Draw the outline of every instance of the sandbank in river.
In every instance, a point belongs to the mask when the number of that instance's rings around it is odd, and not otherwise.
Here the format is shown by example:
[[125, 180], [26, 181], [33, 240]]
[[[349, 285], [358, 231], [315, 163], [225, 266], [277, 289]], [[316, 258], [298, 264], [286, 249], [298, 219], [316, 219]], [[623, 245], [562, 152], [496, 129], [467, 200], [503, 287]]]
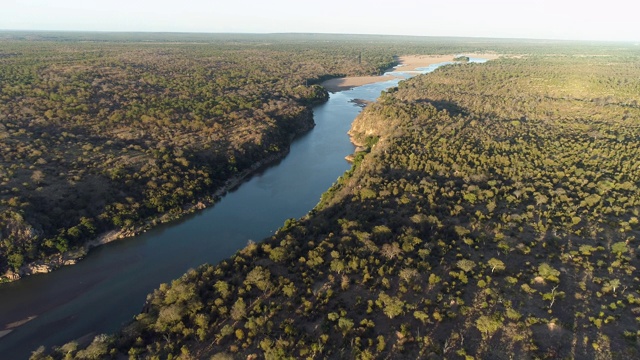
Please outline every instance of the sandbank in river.
[[[379, 76], [360, 76], [336, 78], [324, 81], [321, 85], [331, 92], [336, 92], [346, 90], [354, 87], [393, 79], [401, 77], [390, 74]], [[455, 55], [407, 55], [398, 57], [399, 65], [394, 68], [393, 71], [399, 71], [403, 72], [412, 71], [435, 64], [446, 62], [453, 61]], [[497, 59], [500, 55], [492, 53], [485, 53], [481, 54], [465, 54], [473, 57], [477, 57], [492, 60]]]

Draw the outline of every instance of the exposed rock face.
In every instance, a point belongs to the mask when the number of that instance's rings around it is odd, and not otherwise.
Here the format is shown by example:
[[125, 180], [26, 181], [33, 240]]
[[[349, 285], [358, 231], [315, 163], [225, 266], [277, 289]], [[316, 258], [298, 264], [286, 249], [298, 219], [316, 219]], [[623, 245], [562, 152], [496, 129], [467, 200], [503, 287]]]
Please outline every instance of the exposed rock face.
[[10, 281], [15, 281], [21, 278], [19, 274], [14, 272], [10, 270], [3, 275]]
[[63, 265], [67, 266], [68, 265], [74, 265], [78, 262], [77, 261], [76, 259], [68, 259], [63, 261]]
[[74, 265], [86, 255], [87, 249], [82, 248], [80, 249], [66, 252], [60, 255], [43, 260], [41, 260], [22, 266], [17, 273], [9, 269], [2, 277], [6, 280], [11, 281], [15, 281], [25, 276], [42, 273], [48, 273], [63, 266]]
[[352, 143], [359, 147], [365, 146], [367, 137], [378, 136], [387, 132], [393, 125], [391, 120], [385, 121], [388, 119], [382, 119], [376, 114], [366, 109], [360, 113], [353, 122], [351, 128], [348, 133]]
[[122, 239], [135, 236], [138, 235], [138, 232], [134, 230], [123, 230], [119, 233], [121, 234], [117, 237], [120, 239]]
[[32, 263], [22, 268], [20, 272], [24, 275], [29, 275], [41, 273], [47, 273], [51, 271], [52, 269], [50, 265], [39, 263]]

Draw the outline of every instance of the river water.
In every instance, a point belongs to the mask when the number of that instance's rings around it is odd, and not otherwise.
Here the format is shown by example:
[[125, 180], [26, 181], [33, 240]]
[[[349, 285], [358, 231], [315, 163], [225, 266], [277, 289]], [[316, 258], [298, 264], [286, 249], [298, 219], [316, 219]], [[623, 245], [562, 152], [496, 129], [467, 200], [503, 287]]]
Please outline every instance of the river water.
[[[321, 195], [351, 166], [343, 159], [354, 151], [347, 134], [353, 120], [362, 109], [352, 101], [356, 99], [374, 101], [384, 89], [398, 85], [399, 78], [331, 94], [329, 101], [313, 108], [316, 128], [294, 141], [289, 154], [281, 161], [262, 170], [222, 198], [215, 206], [171, 223], [153, 229], [139, 236], [115, 242], [93, 249], [84, 260], [73, 266], [64, 267], [49, 274], [33, 275], [14, 283], [0, 285], [0, 332], [10, 324], [33, 318], [0, 339], [0, 359], [25, 359], [40, 345], [50, 346], [59, 345], [78, 338], [89, 339], [98, 334], [114, 332], [141, 310], [147, 295], [161, 283], [170, 281], [203, 263], [216, 263], [232, 255], [247, 244], [249, 240], [258, 241], [269, 236], [282, 225], [286, 219], [302, 217], [317, 204]], [[420, 69], [422, 73], [430, 72], [447, 62]], [[404, 73], [393, 72], [405, 78], [413, 76], [418, 72]], [[485, 62], [474, 58], [473, 62]]]

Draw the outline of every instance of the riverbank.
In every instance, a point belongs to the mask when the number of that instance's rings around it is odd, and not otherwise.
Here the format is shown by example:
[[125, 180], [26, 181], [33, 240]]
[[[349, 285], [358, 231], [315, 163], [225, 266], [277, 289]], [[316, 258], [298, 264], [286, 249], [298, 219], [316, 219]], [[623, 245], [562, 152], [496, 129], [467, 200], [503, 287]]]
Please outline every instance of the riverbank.
[[2, 276], [2, 282], [11, 282], [16, 281], [23, 277], [35, 274], [48, 273], [61, 267], [71, 265], [75, 265], [78, 261], [83, 259], [91, 249], [114, 241], [128, 238], [139, 235], [147, 231], [156, 226], [180, 219], [185, 216], [207, 208], [215, 204], [218, 199], [237, 187], [258, 170], [283, 159], [289, 153], [289, 149], [272, 155], [262, 160], [257, 162], [237, 175], [227, 180], [225, 184], [219, 188], [214, 193], [203, 198], [195, 204], [188, 204], [183, 207], [183, 211], [177, 214], [164, 213], [147, 220], [145, 224], [126, 229], [112, 230], [103, 233], [93, 240], [86, 243], [80, 248], [60, 254], [45, 260], [39, 260], [22, 266], [18, 274], [10, 270]]
[[[227, 182], [213, 193], [195, 204], [190, 204], [184, 207], [182, 212], [177, 214], [164, 213], [148, 220], [142, 225], [132, 228], [108, 231], [102, 234], [95, 239], [85, 244], [82, 248], [59, 255], [46, 260], [40, 260], [21, 267], [20, 274], [15, 274], [12, 279], [5, 277], [4, 282], [13, 282], [30, 275], [41, 273], [48, 273], [68, 265], [74, 265], [86, 256], [91, 249], [116, 241], [139, 235], [159, 225], [178, 220], [188, 215], [215, 205], [219, 199], [229, 192], [235, 189], [262, 169], [280, 161], [289, 154], [290, 148], [257, 162], [234, 177], [227, 180]], [[51, 303], [47, 304], [42, 303], [39, 308], [29, 307], [25, 313], [15, 314], [15, 318], [9, 319], [5, 322], [0, 322], [0, 339], [11, 334], [14, 330], [36, 318], [50, 309]], [[73, 291], [56, 298], [54, 303], [65, 303], [79, 294], [83, 293], [90, 288], [92, 284], [82, 284]]]
[[[378, 82], [400, 78], [402, 77], [389, 74], [379, 76], [360, 76], [337, 78], [327, 80], [321, 83], [326, 90], [333, 93], [350, 89], [355, 87]], [[440, 63], [453, 61], [456, 55], [407, 55], [398, 57], [398, 65], [391, 70], [397, 72], [415, 71], [417, 69]], [[468, 56], [481, 58], [489, 60], [494, 60], [500, 57], [500, 54], [490, 53], [469, 53]]]
[[[226, 180], [224, 184], [212, 193], [204, 196], [194, 203], [184, 205], [179, 213], [164, 212], [149, 218], [142, 224], [126, 228], [114, 229], [102, 233], [95, 238], [85, 243], [81, 247], [59, 254], [52, 255], [48, 258], [31, 262], [22, 266], [17, 273], [10, 269], [0, 276], [0, 284], [17, 281], [26, 276], [37, 274], [45, 274], [65, 266], [74, 265], [85, 257], [91, 249], [114, 241], [137, 236], [157, 226], [178, 220], [184, 217], [212, 206], [223, 196], [230, 191], [236, 188], [260, 169], [282, 160], [289, 153], [289, 146], [285, 150], [273, 154], [253, 164], [236, 175]], [[315, 125], [313, 118], [300, 120], [309, 123], [290, 136], [289, 142], [290, 146], [294, 139], [310, 131]], [[3, 333], [1, 337], [9, 333]]]
[[[139, 235], [159, 225], [178, 220], [183, 217], [214, 205], [222, 196], [236, 188], [261, 169], [282, 160], [290, 152], [287, 150], [274, 154], [254, 164], [250, 168], [246, 169], [233, 178], [228, 179], [226, 183], [212, 194], [194, 204], [190, 204], [184, 207], [182, 212], [178, 214], [165, 213], [148, 220], [144, 224], [133, 228], [107, 231], [95, 239], [85, 244], [82, 248], [59, 255], [46, 260], [40, 260], [21, 267], [20, 274], [12, 273], [14, 278], [8, 278], [6, 273], [4, 282], [13, 282], [30, 275], [41, 273], [48, 273], [68, 265], [74, 265], [85, 257], [91, 249], [116, 241]], [[50, 308], [44, 304], [42, 308], [29, 308], [27, 312], [19, 315], [15, 319], [8, 322], [0, 322], [0, 339], [10, 334], [19, 327], [31, 321]], [[77, 292], [66, 293], [65, 296], [56, 298], [55, 303], [66, 303], [70, 299], [90, 288], [90, 284], [80, 286]]]

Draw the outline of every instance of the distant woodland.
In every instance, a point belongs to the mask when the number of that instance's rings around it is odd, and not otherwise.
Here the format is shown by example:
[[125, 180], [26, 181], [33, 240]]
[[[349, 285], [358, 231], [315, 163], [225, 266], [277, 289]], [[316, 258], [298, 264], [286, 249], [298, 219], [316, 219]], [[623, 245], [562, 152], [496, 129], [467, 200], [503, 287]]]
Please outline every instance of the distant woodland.
[[[356, 154], [353, 168], [338, 180], [306, 218], [288, 221], [273, 238], [248, 246], [221, 264], [205, 265], [156, 290], [137, 319], [114, 335], [99, 335], [86, 347], [72, 342], [55, 349], [49, 356], [37, 351], [33, 358], [102, 358], [107, 357], [200, 359], [297, 358], [558, 359], [631, 359], [640, 357], [640, 280], [638, 276], [640, 215], [640, 67], [638, 47], [553, 44], [538, 47], [530, 44], [519, 49], [523, 56], [480, 64], [451, 65], [407, 81], [382, 94], [378, 102], [368, 106], [354, 123], [350, 135], [367, 150]], [[32, 150], [11, 150], [17, 165], [13, 176], [31, 177], [39, 158], [45, 159], [42, 184], [55, 175], [45, 171], [47, 163], [78, 164], [87, 156], [108, 156], [106, 141], [100, 151], [78, 150], [76, 159], [66, 159], [74, 152], [67, 150], [54, 160], [50, 149], [32, 157]], [[111, 169], [140, 155], [148, 168], [184, 157], [190, 166], [172, 165], [167, 169], [187, 169], [195, 164], [188, 146], [171, 147], [180, 137], [172, 137], [159, 157], [134, 148], [118, 147], [124, 154], [111, 160]], [[133, 141], [117, 137], [118, 122], [81, 126], [68, 114], [68, 126], [110, 138], [113, 145]], [[19, 195], [38, 185], [31, 179], [11, 190], [5, 205], [13, 215], [36, 205]], [[104, 157], [81, 174], [137, 184], [135, 174], [151, 172], [123, 167], [123, 178], [113, 177], [99, 167], [109, 159]], [[161, 140], [162, 129], [122, 115], [127, 127]], [[44, 148], [66, 146], [65, 137], [50, 135]], [[30, 136], [33, 128], [22, 124], [23, 131], [7, 128], [10, 136]], [[16, 112], [38, 111], [25, 100], [11, 107]], [[153, 208], [135, 197], [131, 203], [117, 201], [126, 207]], [[519, 48], [497, 43], [496, 48], [508, 52]], [[64, 120], [42, 116], [41, 125]], [[182, 129], [178, 121], [168, 129]], [[387, 66], [384, 56], [376, 66]], [[17, 196], [19, 204], [7, 204]], [[45, 82], [41, 75], [33, 83]]]

